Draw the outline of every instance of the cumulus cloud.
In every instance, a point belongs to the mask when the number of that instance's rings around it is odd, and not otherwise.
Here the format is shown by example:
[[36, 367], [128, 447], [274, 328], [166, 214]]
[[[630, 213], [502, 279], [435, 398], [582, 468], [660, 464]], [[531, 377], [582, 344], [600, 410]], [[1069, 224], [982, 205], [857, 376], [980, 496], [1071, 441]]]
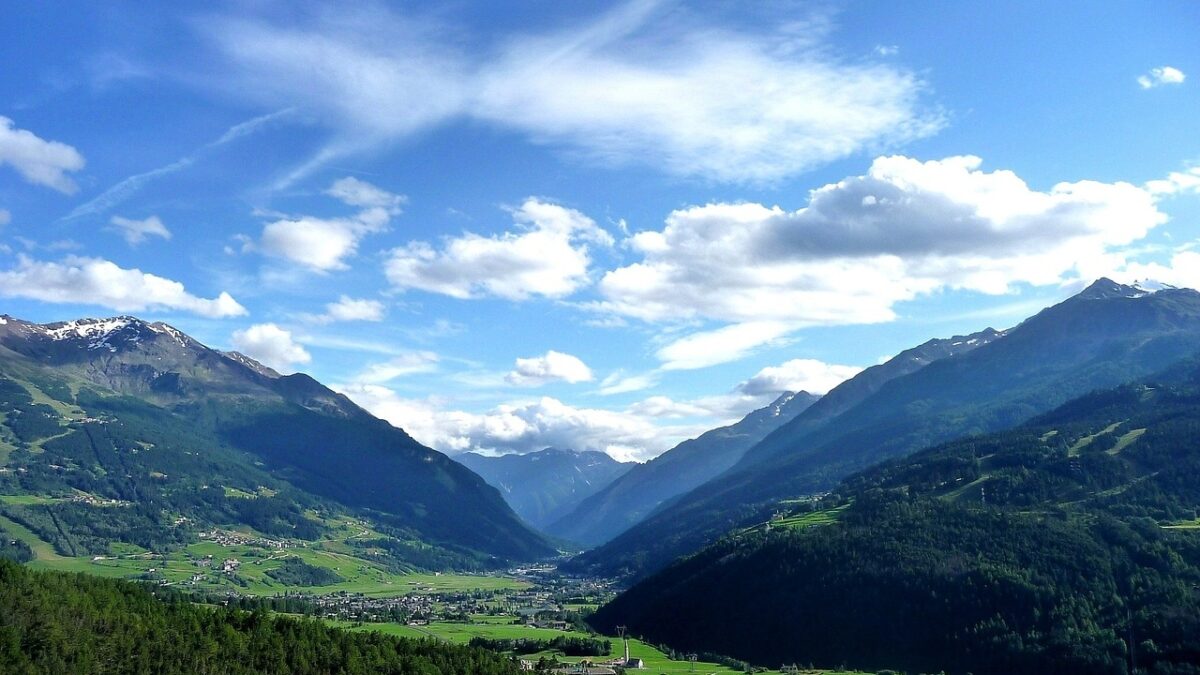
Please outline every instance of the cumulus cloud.
[[1200, 193], [1200, 167], [1193, 167], [1184, 171], [1170, 172], [1166, 178], [1148, 181], [1144, 188], [1155, 196], [1164, 197], [1190, 193]]
[[1137, 82], [1142, 89], [1149, 89], [1164, 85], [1175, 84], [1181, 84], [1185, 81], [1186, 76], [1183, 72], [1176, 68], [1171, 66], [1163, 66], [1154, 68], [1137, 78]]
[[325, 313], [318, 315], [305, 315], [305, 319], [315, 323], [326, 324], [336, 322], [349, 322], [354, 321], [377, 322], [382, 321], [386, 312], [386, 308], [383, 302], [377, 300], [352, 298], [342, 294], [337, 302], [325, 304]]
[[703, 426], [660, 425], [647, 418], [628, 412], [575, 407], [549, 397], [500, 405], [481, 413], [445, 409], [442, 401], [404, 398], [382, 385], [353, 384], [334, 387], [368, 410], [401, 428], [424, 444], [439, 450], [451, 452], [473, 450], [495, 453], [524, 453], [551, 447], [603, 451], [620, 460], [645, 459], [657, 455], [681, 441], [702, 432]]
[[312, 357], [302, 346], [294, 341], [292, 333], [272, 323], [254, 324], [247, 329], [235, 331], [232, 336], [232, 343], [235, 349], [260, 362], [280, 372], [287, 373], [293, 371], [293, 366], [310, 362]]
[[812, 394], [823, 395], [844, 381], [858, 374], [863, 369], [858, 367], [832, 364], [812, 359], [793, 359], [779, 365], [764, 368], [749, 379], [739, 385], [738, 390], [749, 395], [775, 395], [785, 392], [796, 392], [805, 391]]
[[425, 242], [412, 242], [391, 252], [386, 268], [387, 278], [398, 290], [417, 289], [463, 299], [490, 296], [514, 300], [523, 300], [536, 295], [551, 298], [565, 297], [588, 283], [588, 273], [591, 262], [588, 243], [612, 246], [612, 236], [578, 211], [532, 198], [511, 213], [518, 230], [488, 237], [470, 233], [447, 239], [440, 250]]
[[56, 141], [47, 141], [26, 130], [16, 128], [13, 120], [0, 115], [0, 166], [7, 164], [12, 167], [29, 183], [45, 186], [66, 194], [74, 194], [78, 189], [77, 185], [66, 173], [81, 170], [85, 164], [83, 156], [72, 146]]
[[507, 374], [506, 379], [509, 383], [524, 386], [538, 386], [557, 381], [576, 383], [591, 381], [593, 377], [592, 371], [581, 359], [572, 355], [551, 350], [540, 356], [516, 359], [515, 368]]
[[1033, 189], [1011, 171], [984, 171], [980, 158], [967, 156], [923, 162], [903, 156], [876, 158], [867, 173], [813, 190], [807, 206], [794, 211], [752, 203], [715, 203], [671, 212], [663, 229], [638, 232], [626, 242], [643, 259], [606, 273], [598, 285], [603, 300], [590, 306], [602, 312], [652, 321], [708, 320], [728, 325], [681, 339], [658, 353], [672, 368], [704, 366], [720, 361], [710, 347], [734, 357], [804, 326], [882, 322], [894, 319], [894, 304], [949, 287], [999, 295], [1018, 283], [1050, 285], [1078, 276], [1086, 278], [1110, 251], [1138, 240], [1166, 219], [1150, 191], [1127, 183], [1087, 181], [1058, 184], [1045, 191]]
[[939, 113], [921, 110], [922, 81], [912, 72], [890, 63], [840, 59], [817, 39], [797, 41], [793, 30], [740, 32], [716, 20], [658, 7], [658, 2], [630, 2], [588, 22], [560, 30], [515, 34], [499, 41], [499, 48], [470, 48], [456, 29], [411, 16], [401, 17], [381, 9], [314, 13], [312, 21], [275, 24], [262, 20], [216, 19], [201, 25], [232, 69], [225, 79], [237, 93], [273, 105], [300, 105], [317, 113], [337, 137], [292, 177], [297, 177], [342, 154], [362, 151], [462, 117], [517, 131], [532, 140], [604, 164], [642, 163], [673, 174], [727, 181], [772, 181], [886, 142], [899, 143], [934, 133], [943, 124]]
[[360, 207], [360, 211], [350, 217], [324, 218], [308, 215], [281, 218], [265, 225], [261, 237], [261, 250], [269, 255], [286, 259], [296, 262], [313, 271], [322, 272], [346, 269], [345, 259], [354, 255], [362, 238], [370, 234], [385, 231], [392, 217], [400, 213], [404, 198], [354, 178], [343, 178], [333, 183], [326, 193], [351, 206]]
[[213, 299], [201, 298], [188, 293], [182, 283], [134, 269], [125, 269], [107, 260], [74, 256], [67, 257], [61, 262], [38, 261], [22, 255], [14, 268], [0, 272], [0, 296], [29, 298], [45, 302], [95, 305], [126, 312], [166, 309], [185, 311], [212, 318], [219, 318], [246, 315], [248, 311], [226, 292]]
[[1123, 283], [1150, 280], [1175, 286], [1200, 290], [1200, 252], [1186, 248], [1182, 248], [1172, 253], [1170, 260], [1164, 263], [1154, 262], [1150, 263], [1130, 262], [1113, 271], [1109, 276]]
[[172, 235], [158, 216], [153, 215], [141, 220], [131, 219], [119, 216], [113, 216], [109, 222], [113, 227], [126, 241], [130, 246], [135, 246], [143, 242], [149, 236], [154, 236], [169, 240]]

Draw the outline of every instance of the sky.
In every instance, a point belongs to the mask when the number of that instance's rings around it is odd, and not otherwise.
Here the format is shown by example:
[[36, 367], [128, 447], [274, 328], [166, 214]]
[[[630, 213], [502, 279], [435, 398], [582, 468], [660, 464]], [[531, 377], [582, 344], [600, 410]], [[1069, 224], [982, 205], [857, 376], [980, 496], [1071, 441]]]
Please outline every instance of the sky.
[[477, 2], [331, 3], [258, 1], [205, 3], [45, 2], [8, 5], [0, 33], [0, 312], [39, 322], [124, 314], [168, 322], [215, 348], [241, 351], [284, 373], [307, 372], [439, 451], [509, 453], [559, 446], [643, 460], [797, 389], [821, 394], [861, 370], [928, 339], [1010, 326], [1103, 276], [1200, 288], [1200, 5], [1193, 2], [773, 2]]

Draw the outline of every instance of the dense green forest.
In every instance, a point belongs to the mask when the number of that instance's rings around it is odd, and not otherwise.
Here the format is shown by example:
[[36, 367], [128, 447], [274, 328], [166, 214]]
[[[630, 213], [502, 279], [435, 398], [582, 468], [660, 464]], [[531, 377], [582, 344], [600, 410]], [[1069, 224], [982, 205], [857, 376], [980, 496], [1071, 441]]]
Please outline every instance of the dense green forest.
[[71, 574], [33, 571], [0, 559], [0, 671], [17, 674], [108, 673], [223, 673], [360, 673], [495, 675], [519, 672], [509, 659], [489, 651], [428, 640], [408, 640], [370, 632], [357, 633], [331, 628], [315, 621], [273, 617], [261, 612], [252, 613], [194, 605], [176, 595], [122, 581]]
[[1086, 395], [1013, 431], [962, 439], [852, 475], [821, 501], [781, 505], [773, 521], [729, 537], [651, 577], [599, 610], [592, 620], [600, 630], [624, 623], [636, 634], [683, 649], [712, 649], [757, 663], [793, 662], [959, 673], [1200, 673], [1200, 533], [1196, 520], [1200, 497], [1200, 367], [1186, 362], [1147, 382]]

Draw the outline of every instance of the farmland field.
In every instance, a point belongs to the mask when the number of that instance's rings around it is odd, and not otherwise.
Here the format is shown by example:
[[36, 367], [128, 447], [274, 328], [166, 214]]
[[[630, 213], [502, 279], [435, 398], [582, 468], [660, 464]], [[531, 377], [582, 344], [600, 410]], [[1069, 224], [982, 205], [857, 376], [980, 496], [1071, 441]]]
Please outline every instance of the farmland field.
[[[470, 623], [446, 622], [433, 622], [428, 625], [416, 626], [383, 623], [377, 624], [354, 625], [349, 622], [330, 622], [335, 625], [356, 631], [375, 631], [403, 637], [430, 637], [460, 644], [468, 643], [472, 637], [483, 637], [495, 639], [551, 639], [559, 636], [608, 639], [612, 641], [613, 651], [610, 657], [594, 657], [590, 660], [597, 662], [619, 655], [621, 648], [620, 639], [610, 636], [596, 636], [576, 631], [562, 631], [519, 625], [499, 625], [474, 621]], [[644, 660], [646, 673], [697, 673], [719, 675], [734, 675], [743, 672], [715, 663], [698, 661], [693, 664], [687, 661], [671, 660], [667, 654], [655, 647], [636, 639], [630, 639], [630, 656]], [[807, 671], [803, 669], [799, 672], [814, 675], [848, 675], [859, 671], [814, 670]], [[549, 658], [555, 654], [546, 652], [524, 655], [520, 658], [534, 661], [543, 656]], [[581, 657], [566, 657], [559, 655], [558, 660], [564, 663], [576, 663], [585, 659]]]

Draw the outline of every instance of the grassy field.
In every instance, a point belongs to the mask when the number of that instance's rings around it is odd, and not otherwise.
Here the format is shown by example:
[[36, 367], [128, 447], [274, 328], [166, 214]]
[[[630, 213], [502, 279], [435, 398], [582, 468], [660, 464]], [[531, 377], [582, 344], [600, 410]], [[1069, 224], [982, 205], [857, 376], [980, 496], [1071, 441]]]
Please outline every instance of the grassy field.
[[803, 529], [809, 527], [827, 525], [836, 522], [842, 512], [849, 506], [848, 504], [830, 509], [802, 513], [773, 519], [767, 523], [763, 523], [747, 528], [745, 532], [760, 531], [769, 528]]
[[1068, 448], [1068, 456], [1073, 457], [1078, 456], [1080, 452], [1098, 438], [1105, 435], [1110, 434], [1123, 423], [1121, 422], [1116, 422], [1101, 430], [1093, 434], [1078, 439], [1073, 445]]
[[[335, 625], [357, 631], [374, 631], [410, 638], [434, 638], [464, 645], [476, 636], [500, 639], [532, 638], [549, 639], [559, 636], [596, 637], [573, 631], [561, 631], [518, 625], [498, 625], [494, 623], [474, 621], [469, 623], [434, 622], [427, 626], [410, 626], [395, 624], [368, 624], [357, 626], [348, 622], [330, 622]], [[630, 657], [643, 659], [646, 666], [645, 672], [652, 674], [694, 673], [720, 675], [733, 675], [743, 672], [717, 664], [700, 661], [694, 662], [672, 660], [664, 653], [655, 647], [636, 639], [630, 639]], [[596, 663], [620, 654], [621, 644], [617, 637], [603, 636], [613, 642], [613, 656], [592, 658]], [[814, 670], [805, 672], [812, 674], [831, 675], [858, 671], [836, 671]], [[551, 657], [550, 653], [523, 655], [522, 658], [535, 661], [542, 656]], [[560, 662], [577, 663], [583, 658], [558, 656]], [[489, 619], [505, 619], [511, 621], [511, 617], [485, 617]]]
[[1118, 454], [1135, 442], [1146, 432], [1145, 428], [1132, 430], [1122, 435], [1118, 440], [1115, 446], [1107, 451], [1109, 455], [1114, 455]]
[[1161, 526], [1166, 529], [1189, 530], [1200, 530], [1200, 518], [1193, 520], [1179, 522]]

